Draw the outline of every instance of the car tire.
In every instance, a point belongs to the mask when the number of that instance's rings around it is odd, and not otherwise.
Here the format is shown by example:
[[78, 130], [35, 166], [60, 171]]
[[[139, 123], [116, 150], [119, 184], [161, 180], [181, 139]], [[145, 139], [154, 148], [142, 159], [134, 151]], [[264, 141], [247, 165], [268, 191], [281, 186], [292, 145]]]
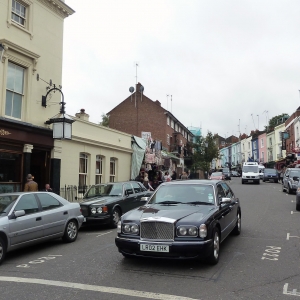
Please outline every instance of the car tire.
[[278, 183], [278, 180], [275, 180], [275, 183]]
[[299, 211], [300, 211], [300, 203], [296, 202], [296, 210]]
[[220, 248], [220, 234], [218, 228], [214, 228], [212, 236], [213, 238], [213, 243], [210, 255], [209, 254], [208, 260], [209, 264], [214, 265], [216, 265], [217, 264], [219, 260]]
[[75, 220], [71, 220], [67, 223], [64, 234], [62, 238], [64, 242], [69, 243], [76, 241], [78, 234], [78, 225], [76, 221]]
[[6, 255], [7, 247], [6, 242], [1, 236], [0, 239], [0, 266], [1, 264], [4, 260]]
[[264, 182], [265, 182], [264, 178], [263, 181]]
[[118, 222], [119, 222], [121, 218], [121, 214], [120, 209], [116, 208], [114, 208], [111, 216], [111, 220], [110, 224], [112, 228], [117, 228], [118, 224]]
[[242, 179], [241, 183], [244, 184], [244, 181]]
[[259, 181], [258, 179], [257, 184], [260, 184], [260, 180]]
[[241, 231], [241, 215], [240, 211], [238, 211], [237, 216], [237, 220], [236, 225], [233, 230], [232, 233], [235, 235], [240, 235]]
[[291, 190], [288, 183], [287, 188], [287, 193], [290, 194], [293, 192]]
[[282, 182], [282, 192], [285, 192], [284, 184]]

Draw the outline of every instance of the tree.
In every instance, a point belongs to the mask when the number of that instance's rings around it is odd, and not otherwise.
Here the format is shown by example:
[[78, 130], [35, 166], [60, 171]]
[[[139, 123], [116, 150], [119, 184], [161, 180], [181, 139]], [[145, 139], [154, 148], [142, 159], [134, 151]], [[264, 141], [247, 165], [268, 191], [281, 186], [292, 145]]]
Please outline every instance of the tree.
[[269, 123], [267, 127], [266, 125], [266, 130], [269, 131], [271, 131], [275, 129], [273, 128], [280, 124], [284, 122], [281, 120], [286, 120], [289, 116], [289, 115], [285, 113], [281, 113], [283, 114], [275, 116], [269, 120]]
[[200, 169], [207, 173], [205, 174], [208, 174], [209, 169], [210, 171], [211, 162], [215, 159], [219, 158], [219, 151], [218, 146], [216, 142], [216, 136], [214, 136], [209, 130], [206, 137], [201, 136], [197, 137], [195, 143], [193, 144], [194, 152], [192, 159], [193, 163], [192, 167], [196, 169]]
[[98, 123], [101, 125], [107, 127], [109, 127], [109, 116], [107, 116], [107, 115], [103, 113], [101, 116], [102, 118], [102, 122]]

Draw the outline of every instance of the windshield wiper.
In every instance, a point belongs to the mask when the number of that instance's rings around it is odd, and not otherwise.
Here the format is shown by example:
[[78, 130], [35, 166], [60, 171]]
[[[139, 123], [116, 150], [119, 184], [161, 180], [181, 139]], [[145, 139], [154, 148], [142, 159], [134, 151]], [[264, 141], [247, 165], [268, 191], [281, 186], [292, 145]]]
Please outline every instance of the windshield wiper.
[[168, 200], [168, 201], [157, 202], [156, 204], [178, 204], [183, 202], [176, 201], [172, 201]]
[[200, 201], [194, 201], [192, 202], [188, 202], [185, 204], [200, 204], [209, 205], [213, 205], [213, 203], [206, 202]]

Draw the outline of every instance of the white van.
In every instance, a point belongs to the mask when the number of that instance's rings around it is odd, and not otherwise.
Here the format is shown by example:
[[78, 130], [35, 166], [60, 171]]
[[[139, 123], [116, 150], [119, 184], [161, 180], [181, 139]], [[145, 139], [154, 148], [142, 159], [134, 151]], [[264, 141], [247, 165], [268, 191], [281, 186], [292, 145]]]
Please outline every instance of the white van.
[[259, 166], [257, 162], [246, 162], [243, 164], [242, 173], [242, 184], [244, 184], [246, 182], [253, 182], [259, 184], [260, 184], [260, 179]]

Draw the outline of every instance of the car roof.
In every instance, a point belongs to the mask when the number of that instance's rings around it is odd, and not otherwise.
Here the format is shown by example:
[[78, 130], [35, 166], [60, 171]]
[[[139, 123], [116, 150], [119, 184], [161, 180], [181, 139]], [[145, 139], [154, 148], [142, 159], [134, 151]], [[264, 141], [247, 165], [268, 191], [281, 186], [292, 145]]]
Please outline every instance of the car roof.
[[44, 193], [50, 194], [52, 194], [54, 193], [43, 191], [37, 191], [33, 192], [15, 192], [1, 193], [0, 196], [3, 196], [16, 195], [33, 194]]
[[211, 185], [215, 185], [220, 182], [224, 182], [222, 180], [218, 180], [202, 179], [193, 179], [183, 180], [180, 179], [172, 181], [162, 183], [162, 185], [168, 184], [175, 185], [192, 184], [190, 185], [195, 184]]

